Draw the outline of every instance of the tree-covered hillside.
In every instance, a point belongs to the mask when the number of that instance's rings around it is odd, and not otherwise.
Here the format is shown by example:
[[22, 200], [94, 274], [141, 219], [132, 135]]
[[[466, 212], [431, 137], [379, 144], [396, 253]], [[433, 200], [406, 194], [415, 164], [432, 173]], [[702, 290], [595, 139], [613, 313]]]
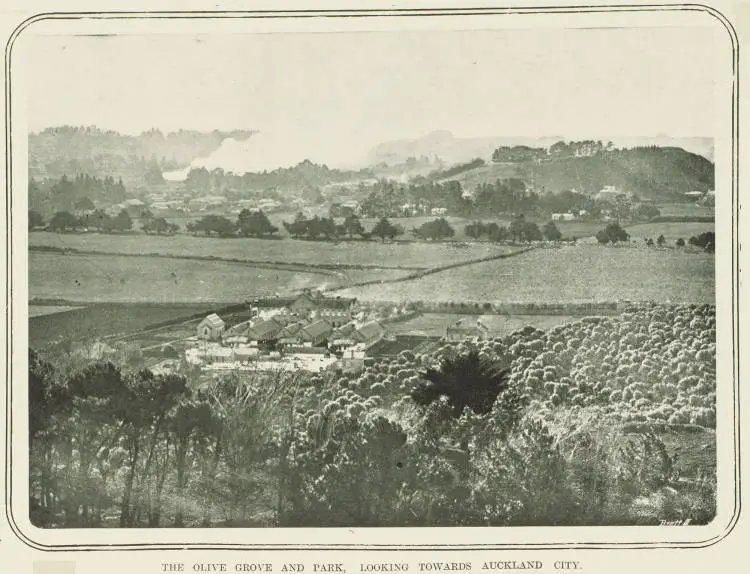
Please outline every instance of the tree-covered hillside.
[[[714, 189], [714, 164], [703, 157], [678, 148], [643, 147], [630, 149], [599, 150], [588, 155], [567, 154], [563, 152], [521, 161], [500, 161], [463, 172], [452, 178], [461, 182], [464, 189], [473, 190], [479, 185], [513, 177], [521, 178], [535, 189], [556, 192], [569, 189], [593, 193], [608, 185], [614, 186], [620, 190], [632, 192], [641, 197], [655, 199], [669, 199], [691, 191], [705, 191]], [[507, 159], [501, 156], [497, 159]]]
[[226, 138], [243, 140], [252, 136], [254, 132], [239, 130], [224, 132], [220, 131], [202, 132], [186, 130], [165, 134], [158, 130], [150, 130], [135, 137], [93, 127], [60, 126], [29, 134], [29, 176], [37, 180], [58, 179], [65, 175], [72, 178], [78, 173], [101, 178], [108, 177], [121, 178], [130, 189], [160, 182], [162, 170], [186, 167], [194, 158], [207, 156], [217, 149]]

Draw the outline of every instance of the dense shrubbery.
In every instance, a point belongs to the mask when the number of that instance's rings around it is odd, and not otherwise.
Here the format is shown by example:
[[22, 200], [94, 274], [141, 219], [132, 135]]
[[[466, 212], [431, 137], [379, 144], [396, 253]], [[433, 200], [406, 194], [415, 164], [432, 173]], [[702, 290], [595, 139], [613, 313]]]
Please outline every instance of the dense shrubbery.
[[362, 372], [330, 371], [314, 375], [253, 375], [236, 373], [199, 381], [194, 374], [159, 376], [84, 358], [47, 362], [32, 353], [30, 367], [32, 521], [40, 526], [323, 525], [351, 526], [453, 525], [653, 524], [662, 519], [688, 518], [705, 523], [713, 519], [715, 503], [715, 459], [695, 468], [678, 459], [666, 441], [692, 436], [712, 440], [716, 416], [714, 307], [656, 305], [631, 308], [618, 317], [591, 317], [544, 332], [529, 327], [505, 337], [475, 342], [448, 343], [431, 354], [404, 351], [394, 358], [366, 359]]

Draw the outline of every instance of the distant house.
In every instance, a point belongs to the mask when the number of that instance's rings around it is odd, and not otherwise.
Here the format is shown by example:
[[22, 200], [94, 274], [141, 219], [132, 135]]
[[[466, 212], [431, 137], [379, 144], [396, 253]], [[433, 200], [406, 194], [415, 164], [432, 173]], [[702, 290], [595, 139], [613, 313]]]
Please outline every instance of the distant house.
[[447, 214], [447, 208], [441, 207], [436, 207], [431, 209], [431, 215], [436, 216], [443, 216]]
[[197, 328], [197, 335], [199, 339], [208, 340], [218, 340], [223, 335], [225, 327], [225, 323], [217, 314], [210, 314], [200, 322]]
[[473, 321], [467, 318], [463, 318], [450, 325], [446, 329], [446, 339], [449, 341], [460, 341], [469, 338], [486, 339], [489, 331], [485, 324], [480, 320]]
[[628, 195], [623, 192], [619, 190], [614, 186], [607, 185], [599, 191], [596, 195], [596, 199], [600, 201], [615, 201], [618, 196], [623, 195]]
[[572, 213], [553, 213], [551, 217], [552, 221], [572, 221], [576, 220], [576, 215]]
[[333, 328], [331, 324], [324, 320], [318, 320], [301, 329], [297, 335], [297, 339], [304, 345], [318, 346], [325, 343], [333, 330]]
[[363, 325], [349, 336], [356, 342], [364, 344], [365, 346], [369, 346], [375, 343], [381, 339], [385, 331], [382, 325], [376, 321], [372, 321]]

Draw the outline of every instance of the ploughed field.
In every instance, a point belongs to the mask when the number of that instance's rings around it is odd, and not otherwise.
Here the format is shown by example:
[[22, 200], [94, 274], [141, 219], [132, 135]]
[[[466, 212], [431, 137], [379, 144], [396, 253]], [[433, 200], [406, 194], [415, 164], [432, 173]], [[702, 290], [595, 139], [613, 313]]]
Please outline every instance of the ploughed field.
[[715, 303], [715, 257], [710, 254], [670, 249], [601, 246], [580, 244], [552, 249], [536, 249], [514, 257], [480, 263], [448, 270], [407, 281], [345, 289], [339, 293], [366, 301], [439, 301], [474, 302], [497, 301], [520, 302], [595, 302], [628, 300]]

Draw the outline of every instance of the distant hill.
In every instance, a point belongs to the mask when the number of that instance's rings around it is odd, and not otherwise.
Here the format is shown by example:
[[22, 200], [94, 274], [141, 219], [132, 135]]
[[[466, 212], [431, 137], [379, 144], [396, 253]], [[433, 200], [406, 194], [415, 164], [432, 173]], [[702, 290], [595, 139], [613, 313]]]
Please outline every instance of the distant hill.
[[[371, 150], [368, 156], [369, 165], [384, 163], [391, 165], [405, 163], [409, 158], [436, 157], [448, 164], [458, 164], [467, 162], [476, 158], [489, 159], [496, 148], [502, 146], [524, 146], [548, 148], [556, 142], [565, 138], [561, 136], [540, 137], [510, 136], [495, 136], [480, 138], [463, 138], [454, 136], [450, 131], [439, 130], [419, 138], [386, 142], [380, 144]], [[710, 161], [714, 159], [713, 142], [712, 138], [695, 137], [685, 138], [674, 138], [662, 135], [651, 137], [621, 137], [615, 136], [594, 138], [606, 142], [611, 141], [617, 148], [627, 148], [652, 146], [667, 147], [679, 147], [692, 153], [701, 155]]]
[[581, 192], [595, 193], [610, 184], [624, 191], [630, 191], [642, 197], [659, 200], [681, 197], [688, 191], [706, 191], [714, 189], [714, 164], [704, 157], [675, 147], [645, 147], [630, 149], [617, 149], [586, 157], [570, 157], [552, 158], [541, 161], [529, 161], [494, 163], [488, 161], [485, 165], [442, 179], [459, 181], [466, 190], [473, 191], [478, 184], [513, 178], [521, 179], [538, 190], [557, 192], [568, 189], [575, 189]]
[[129, 189], [134, 189], [160, 180], [161, 171], [186, 167], [197, 158], [207, 156], [219, 148], [225, 139], [245, 140], [254, 135], [253, 131], [240, 130], [225, 132], [219, 131], [203, 132], [184, 130], [165, 134], [158, 130], [152, 130], [136, 136], [126, 135], [93, 127], [60, 126], [29, 134], [29, 176], [39, 180], [48, 179], [58, 179], [64, 175], [74, 177], [78, 172], [92, 176], [121, 178]]

